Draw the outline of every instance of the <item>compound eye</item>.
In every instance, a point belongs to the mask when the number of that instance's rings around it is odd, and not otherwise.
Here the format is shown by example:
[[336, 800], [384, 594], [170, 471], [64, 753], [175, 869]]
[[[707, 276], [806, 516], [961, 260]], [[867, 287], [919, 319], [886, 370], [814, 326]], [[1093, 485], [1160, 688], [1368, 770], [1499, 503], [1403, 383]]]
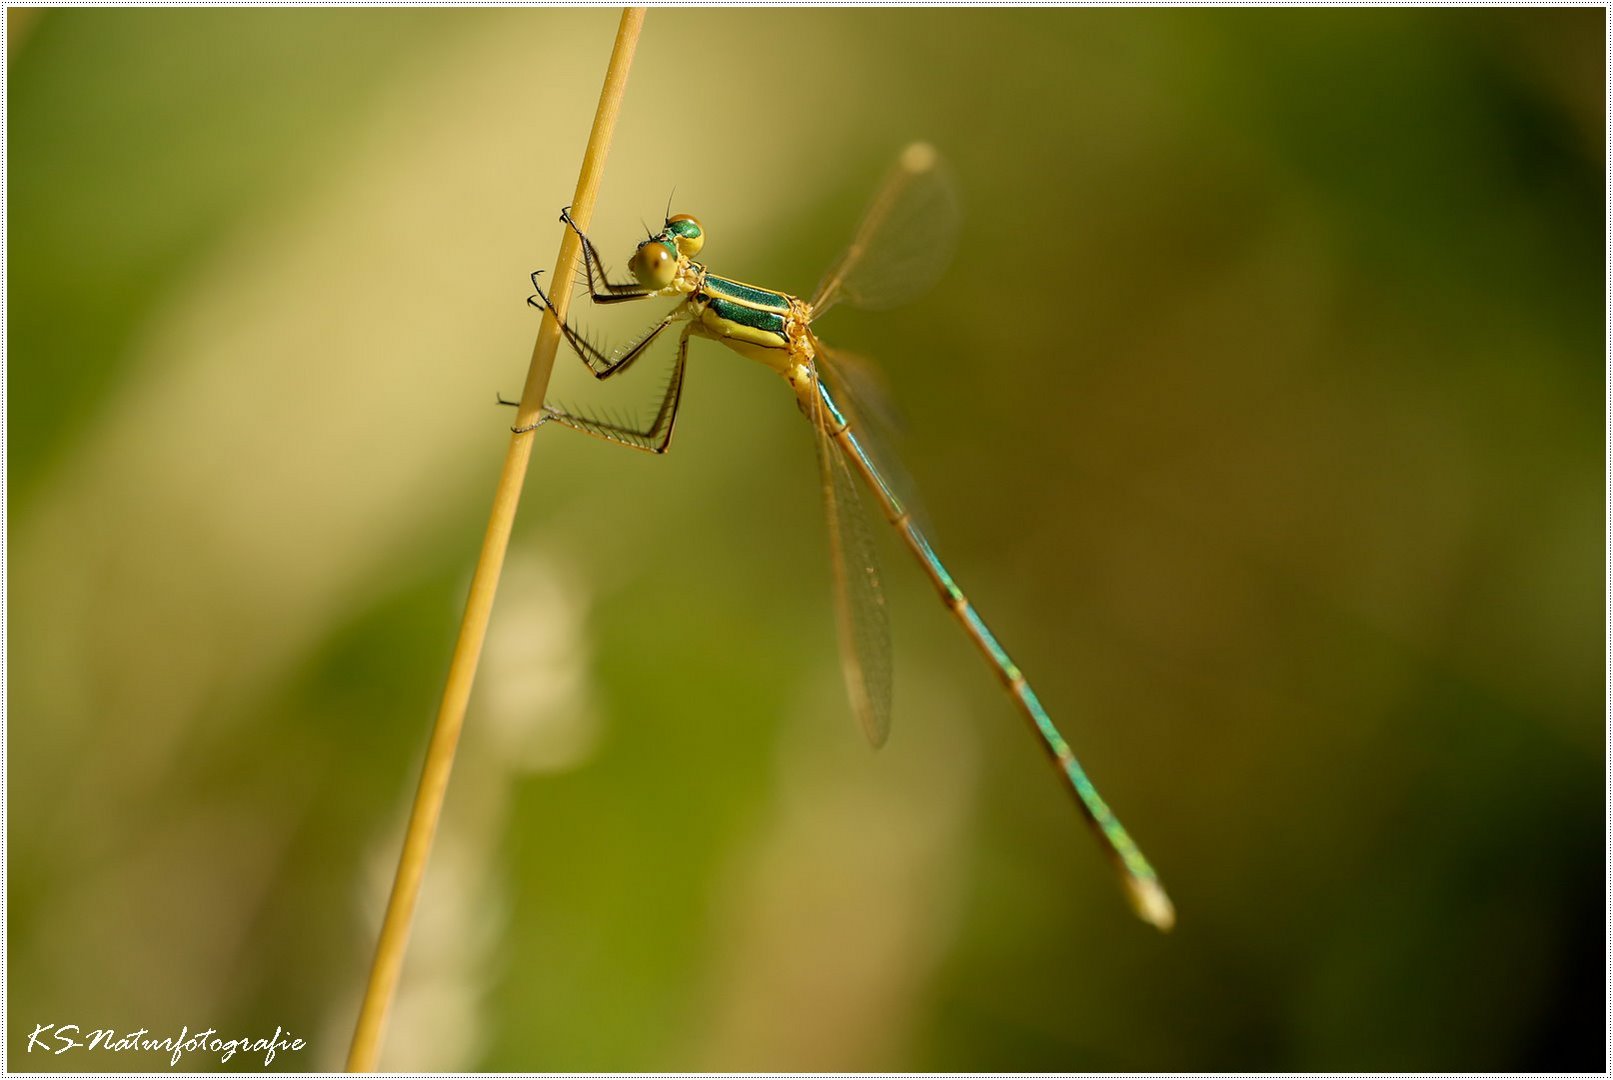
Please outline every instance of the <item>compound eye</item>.
[[680, 253], [687, 257], [692, 257], [701, 250], [704, 240], [704, 233], [701, 224], [692, 214], [677, 214], [666, 221], [666, 233], [675, 243]]
[[670, 285], [677, 269], [679, 258], [669, 243], [662, 240], [650, 240], [640, 245], [629, 262], [629, 270], [643, 286], [653, 289], [663, 289]]

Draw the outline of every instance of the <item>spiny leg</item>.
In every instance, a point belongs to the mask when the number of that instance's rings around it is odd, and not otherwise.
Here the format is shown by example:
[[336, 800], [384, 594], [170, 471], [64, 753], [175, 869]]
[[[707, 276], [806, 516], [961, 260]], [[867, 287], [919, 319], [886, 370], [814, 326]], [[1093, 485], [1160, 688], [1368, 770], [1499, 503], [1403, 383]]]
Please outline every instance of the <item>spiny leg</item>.
[[[595, 417], [569, 411], [545, 404], [536, 423], [511, 429], [518, 433], [531, 431], [551, 421], [600, 439], [650, 453], [660, 454], [667, 452], [681, 400], [688, 341], [693, 327], [688, 327], [680, 336], [676, 357], [668, 383], [654, 417], [647, 426], [638, 427], [615, 419]], [[518, 405], [500, 398], [499, 404]]]
[[648, 290], [636, 282], [620, 283], [611, 282], [594, 245], [570, 217], [570, 207], [564, 207], [559, 218], [578, 236], [581, 243], [587, 280], [591, 299], [596, 303], [603, 304], [618, 303], [642, 299], [656, 294], [653, 290]]
[[562, 319], [536, 280], [543, 271], [534, 271], [532, 278], [536, 295], [527, 299], [530, 305], [547, 311], [554, 316], [565, 341], [595, 377], [602, 380], [624, 371], [638, 358], [660, 333], [684, 314], [683, 304], [676, 308], [638, 340], [625, 349], [620, 357], [614, 360], [603, 350], [589, 341]]

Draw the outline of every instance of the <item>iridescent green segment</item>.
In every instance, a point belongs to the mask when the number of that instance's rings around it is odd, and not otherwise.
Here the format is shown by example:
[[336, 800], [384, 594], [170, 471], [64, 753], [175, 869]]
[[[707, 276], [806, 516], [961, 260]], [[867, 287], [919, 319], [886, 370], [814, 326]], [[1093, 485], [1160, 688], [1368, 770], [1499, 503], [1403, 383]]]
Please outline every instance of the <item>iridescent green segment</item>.
[[820, 380], [817, 385], [819, 399], [825, 408], [831, 422], [830, 429], [836, 432], [846, 430], [848, 426], [848, 422], [824, 384]]
[[945, 600], [951, 605], [966, 601], [963, 594], [932, 549], [925, 537], [915, 529], [909, 529], [907, 532], [921, 560], [942, 592]]
[[704, 289], [714, 297], [722, 297], [748, 305], [783, 313], [789, 312], [789, 299], [787, 295], [757, 288], [747, 284], [709, 274], [704, 279]]
[[722, 319], [757, 330], [777, 334], [782, 341], [786, 338], [784, 317], [778, 313], [734, 303], [714, 295], [710, 300], [710, 309]]
[[[876, 469], [870, 468], [869, 473], [876, 482], [878, 487], [877, 493], [884, 504], [898, 517], [905, 513], [899, 499], [886, 482], [882, 474]], [[853, 431], [848, 429], [845, 438], [853, 453], [859, 458], [867, 460], [868, 456]]]
[[665, 227], [665, 231], [669, 236], [687, 238], [695, 238], [701, 235], [700, 227], [692, 220], [685, 218], [668, 222]]

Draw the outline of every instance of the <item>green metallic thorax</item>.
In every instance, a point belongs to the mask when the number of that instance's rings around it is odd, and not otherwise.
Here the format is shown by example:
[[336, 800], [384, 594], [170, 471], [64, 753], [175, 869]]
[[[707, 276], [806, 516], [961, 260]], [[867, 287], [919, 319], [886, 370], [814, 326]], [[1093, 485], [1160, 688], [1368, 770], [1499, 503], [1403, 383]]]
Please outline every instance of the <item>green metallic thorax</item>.
[[786, 295], [706, 273], [690, 299], [700, 312], [698, 326], [704, 335], [721, 341], [747, 357], [775, 366], [782, 363], [790, 348], [788, 321], [791, 310], [791, 298]]

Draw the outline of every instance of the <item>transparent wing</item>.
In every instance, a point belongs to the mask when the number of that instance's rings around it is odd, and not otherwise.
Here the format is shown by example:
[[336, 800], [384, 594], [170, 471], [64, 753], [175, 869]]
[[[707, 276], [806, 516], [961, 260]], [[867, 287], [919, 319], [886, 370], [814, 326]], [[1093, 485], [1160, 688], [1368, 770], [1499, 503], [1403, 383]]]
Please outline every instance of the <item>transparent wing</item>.
[[906, 426], [899, 409], [891, 399], [882, 373], [864, 357], [825, 345], [816, 335], [812, 335], [819, 373], [837, 406], [848, 419], [870, 463], [907, 513], [912, 516], [922, 531], [929, 531], [929, 522], [915, 484], [903, 465], [899, 449]]
[[961, 212], [957, 189], [947, 166], [933, 146], [920, 142], [906, 147], [867, 212], [850, 246], [824, 277], [810, 304], [815, 319], [820, 317], [841, 300], [856, 306], [876, 310], [898, 306], [931, 288], [950, 261], [955, 248]]
[[892, 443], [907, 430], [906, 420], [893, 398], [884, 374], [868, 357], [836, 347], [829, 347], [813, 333], [812, 338], [820, 376], [828, 386], [834, 399], [843, 411], [849, 407], [856, 415], [850, 418], [857, 424], [860, 438], [868, 426], [877, 427], [882, 435], [891, 436]]
[[884, 745], [889, 733], [892, 691], [892, 668], [888, 614], [871, 537], [852, 468], [828, 431], [827, 410], [820, 397], [814, 397], [813, 423], [830, 539], [832, 579], [842, 668], [852, 708], [869, 741], [876, 748]]

